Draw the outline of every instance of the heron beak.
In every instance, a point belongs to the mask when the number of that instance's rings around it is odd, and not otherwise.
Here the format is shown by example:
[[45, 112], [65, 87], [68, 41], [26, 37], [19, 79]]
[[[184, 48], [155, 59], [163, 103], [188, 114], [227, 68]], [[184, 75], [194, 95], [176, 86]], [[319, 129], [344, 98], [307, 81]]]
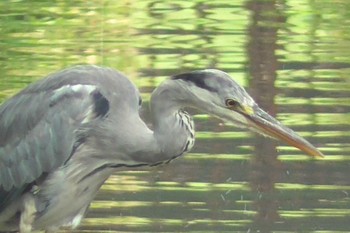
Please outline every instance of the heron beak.
[[309, 155], [313, 157], [325, 157], [320, 151], [307, 141], [292, 130], [283, 125], [267, 113], [258, 107], [257, 106], [253, 108], [249, 106], [241, 106], [240, 108], [235, 110], [244, 116], [248, 122], [248, 127], [262, 134], [267, 135], [278, 140], [285, 142], [290, 145], [299, 149]]

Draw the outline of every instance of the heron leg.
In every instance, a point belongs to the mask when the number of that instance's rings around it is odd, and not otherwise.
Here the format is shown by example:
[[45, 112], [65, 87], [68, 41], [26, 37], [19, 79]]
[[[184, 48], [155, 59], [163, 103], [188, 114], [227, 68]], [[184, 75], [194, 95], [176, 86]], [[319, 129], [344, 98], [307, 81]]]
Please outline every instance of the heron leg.
[[30, 194], [25, 194], [23, 198], [23, 204], [20, 219], [20, 227], [19, 225], [20, 231], [18, 232], [23, 233], [31, 233], [32, 231], [32, 225], [34, 221], [35, 217], [36, 209], [35, 202], [33, 196]]

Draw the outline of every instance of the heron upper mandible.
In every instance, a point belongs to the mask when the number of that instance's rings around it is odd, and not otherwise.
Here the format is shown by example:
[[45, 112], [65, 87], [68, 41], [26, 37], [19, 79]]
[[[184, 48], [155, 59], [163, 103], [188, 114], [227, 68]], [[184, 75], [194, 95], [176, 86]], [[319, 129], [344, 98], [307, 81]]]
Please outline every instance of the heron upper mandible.
[[273, 138], [281, 140], [299, 149], [312, 156], [322, 157], [322, 153], [290, 129], [284, 126], [260, 108], [241, 86], [236, 83], [227, 73], [213, 69], [202, 70], [179, 74], [169, 78], [153, 91], [150, 103], [151, 107], [153, 130], [149, 129], [139, 115], [141, 100], [139, 91], [124, 75], [112, 69], [93, 66], [78, 66], [61, 71], [31, 85], [1, 105], [0, 110], [0, 231], [18, 231], [22, 233], [29, 233], [35, 230], [44, 230], [48, 232], [55, 232], [62, 226], [76, 227], [80, 222], [100, 187], [112, 173], [122, 167], [152, 166], [165, 163], [189, 151], [194, 143], [194, 126], [191, 116], [182, 109], [186, 107], [194, 108], [240, 127], [247, 128]]

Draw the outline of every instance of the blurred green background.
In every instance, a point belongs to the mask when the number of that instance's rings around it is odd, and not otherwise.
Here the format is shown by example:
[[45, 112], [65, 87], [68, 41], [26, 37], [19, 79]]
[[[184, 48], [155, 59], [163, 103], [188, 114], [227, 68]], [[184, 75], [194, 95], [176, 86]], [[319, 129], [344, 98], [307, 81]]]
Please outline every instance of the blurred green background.
[[144, 101], [143, 118], [149, 119], [148, 104], [150, 93], [163, 80], [173, 74], [195, 69], [216, 68], [227, 72], [246, 88], [263, 108], [316, 145], [327, 156], [321, 160], [310, 159], [300, 151], [282, 144], [230, 126], [224, 126], [217, 120], [195, 111], [197, 141], [192, 153], [165, 166], [135, 171], [121, 171], [114, 174], [101, 189], [86, 218], [76, 232], [350, 232], [350, 0], [219, 0], [215, 1], [199, 0], [188, 1], [126, 0], [102, 0], [82, 1], [45, 0], [17, 1], [1, 0], [0, 5], [0, 96], [1, 102], [29, 84], [59, 69], [78, 64], [94, 64], [113, 67], [125, 73], [140, 88]]

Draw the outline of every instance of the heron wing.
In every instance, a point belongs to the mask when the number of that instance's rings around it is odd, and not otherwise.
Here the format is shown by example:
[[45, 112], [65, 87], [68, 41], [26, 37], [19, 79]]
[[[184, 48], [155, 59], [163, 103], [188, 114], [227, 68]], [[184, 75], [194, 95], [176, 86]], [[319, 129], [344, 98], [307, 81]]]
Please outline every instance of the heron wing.
[[[87, 125], [94, 123], [106, 115], [109, 109], [109, 102], [101, 93], [96, 85], [90, 84], [78, 84], [70, 85], [63, 83], [49, 87], [42, 85], [46, 81], [26, 89], [3, 104], [0, 109], [0, 209], [9, 201], [17, 195], [29, 188], [32, 183], [47, 173], [64, 164], [74, 152], [75, 148], [83, 141], [86, 134]], [[38, 87], [40, 84], [42, 88]]]

